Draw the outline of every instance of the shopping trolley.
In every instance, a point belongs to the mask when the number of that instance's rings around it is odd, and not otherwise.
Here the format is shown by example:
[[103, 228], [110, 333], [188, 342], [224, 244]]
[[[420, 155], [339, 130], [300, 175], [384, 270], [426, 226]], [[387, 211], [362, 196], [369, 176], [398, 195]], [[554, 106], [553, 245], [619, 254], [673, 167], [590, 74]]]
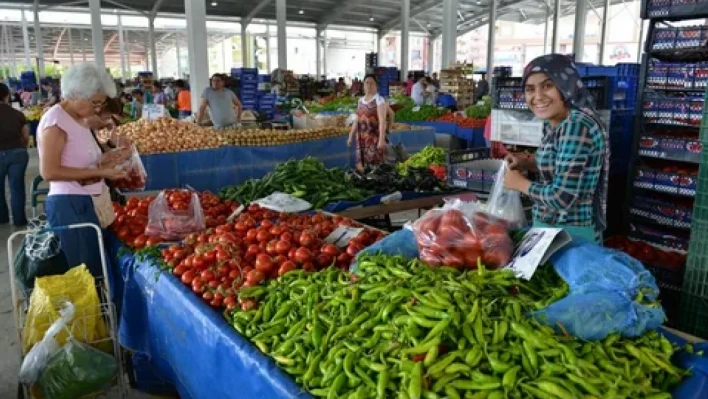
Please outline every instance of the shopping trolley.
[[42, 204], [43, 208], [47, 196], [49, 192], [49, 188], [45, 186], [40, 186], [44, 181], [41, 175], [37, 175], [33, 180], [31, 186], [30, 193], [30, 197], [32, 212], [32, 217], [34, 218], [38, 216], [37, 209], [39, 204]]
[[[111, 348], [117, 364], [117, 373], [115, 383], [110, 390], [112, 398], [117, 387], [117, 397], [126, 398], [128, 394], [121, 349], [118, 340], [117, 316], [115, 304], [111, 301], [112, 295], [101, 230], [97, 225], [89, 223], [80, 223], [69, 225], [14, 232], [8, 239], [7, 248], [13, 311], [22, 361], [27, 354], [22, 343], [26, 316], [29, 306], [29, 301], [32, 289], [20, 288], [16, 279], [14, 244], [16, 239], [20, 236], [24, 237], [50, 231], [55, 232], [72, 229], [87, 228], [95, 230], [98, 240], [98, 248], [100, 252], [102, 261], [102, 277], [94, 277], [99, 300], [98, 309], [84, 309], [76, 314], [72, 320], [73, 330], [84, 328], [84, 336], [89, 336], [86, 330], [88, 317], [95, 318], [98, 314], [106, 325], [107, 335], [91, 342], [83, 342], [92, 346], [102, 348]], [[30, 387], [23, 384], [18, 383], [18, 397], [30, 398]], [[56, 320], [43, 320], [35, 326], [45, 330]], [[90, 395], [95, 397], [99, 392]], [[25, 250], [21, 246], [20, 250]]]

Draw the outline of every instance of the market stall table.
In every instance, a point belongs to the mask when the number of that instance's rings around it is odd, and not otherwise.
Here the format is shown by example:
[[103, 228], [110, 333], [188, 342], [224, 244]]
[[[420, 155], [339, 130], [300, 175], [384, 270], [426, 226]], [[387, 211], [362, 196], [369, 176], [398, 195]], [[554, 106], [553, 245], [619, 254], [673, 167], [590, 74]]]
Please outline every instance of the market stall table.
[[404, 200], [388, 203], [382, 203], [377, 205], [356, 207], [350, 208], [337, 212], [341, 216], [348, 217], [354, 219], [361, 219], [384, 215], [411, 210], [424, 209], [429, 209], [443, 202], [445, 198], [450, 198], [459, 195], [459, 193], [448, 193], [446, 194], [432, 195], [408, 200]]

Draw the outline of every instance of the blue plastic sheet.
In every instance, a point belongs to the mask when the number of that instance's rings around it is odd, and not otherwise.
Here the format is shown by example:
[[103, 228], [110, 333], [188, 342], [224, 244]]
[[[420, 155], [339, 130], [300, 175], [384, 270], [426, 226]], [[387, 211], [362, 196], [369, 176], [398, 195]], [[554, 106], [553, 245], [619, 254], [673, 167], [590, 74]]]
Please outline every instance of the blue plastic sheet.
[[[676, 365], [684, 369], [691, 369], [692, 375], [686, 379], [672, 392], [674, 399], [704, 399], [708, 398], [708, 342], [704, 342], [699, 344], [694, 344], [694, 350], [692, 354], [685, 351], [680, 352], [674, 355], [672, 362]], [[665, 329], [659, 329], [660, 333], [673, 343], [680, 346], [685, 346], [688, 341]], [[695, 353], [700, 351], [704, 352], [701, 357]]]
[[[274, 169], [276, 165], [293, 158], [301, 159], [307, 156], [312, 156], [323, 162], [328, 167], [338, 167], [347, 169], [354, 165], [354, 149], [347, 146], [347, 136], [337, 137], [270, 147], [223, 147], [215, 149], [162, 154], [142, 155], [142, 160], [148, 175], [146, 190], [158, 190], [181, 187], [188, 185], [198, 190], [210, 190], [214, 192], [227, 185], [239, 184], [250, 178], [261, 178]], [[406, 132], [394, 132], [389, 136], [392, 143], [402, 143], [410, 153], [418, 152], [427, 145], [434, 145], [434, 132], [429, 129]]]
[[410, 125], [428, 127], [434, 129], [437, 134], [448, 134], [458, 138], [466, 142], [466, 147], [469, 148], [485, 147], [486, 145], [484, 138], [484, 128], [463, 128], [452, 122], [427, 121], [419, 122], [415, 122], [401, 121]]
[[[357, 202], [355, 201], [342, 201], [335, 203], [328, 204], [322, 209], [325, 211], [335, 213], [354, 207], [359, 206], [365, 207], [368, 206], [372, 206], [381, 204], [381, 199], [391, 193], [385, 194], [375, 194], [365, 200]], [[417, 192], [403, 191], [401, 194], [401, 200], [409, 200], [442, 194], [437, 192]]]
[[654, 278], [639, 261], [619, 251], [605, 248], [583, 240], [574, 240], [552, 256], [550, 262], [561, 277], [569, 286], [569, 292], [567, 296], [535, 314], [538, 319], [551, 326], [561, 325], [571, 334], [587, 340], [600, 340], [612, 333], [618, 332], [625, 336], [632, 337], [640, 335], [648, 330], [659, 328], [665, 319], [663, 309], [645, 305], [636, 300], [641, 294], [645, 301], [656, 301], [659, 291]]

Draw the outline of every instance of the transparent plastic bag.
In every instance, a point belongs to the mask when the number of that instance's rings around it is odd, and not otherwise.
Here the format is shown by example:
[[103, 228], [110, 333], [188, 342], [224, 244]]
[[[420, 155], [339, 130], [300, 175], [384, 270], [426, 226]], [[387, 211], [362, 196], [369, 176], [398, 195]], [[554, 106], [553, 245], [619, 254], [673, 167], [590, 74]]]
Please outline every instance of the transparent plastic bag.
[[42, 340], [35, 345], [24, 358], [20, 370], [18, 378], [21, 383], [26, 384], [32, 384], [36, 382], [50, 359], [60, 348], [59, 344], [55, 337], [60, 331], [64, 329], [73, 318], [75, 313], [75, 308], [71, 302], [66, 302], [60, 312], [60, 316], [47, 330]]
[[133, 145], [131, 148], [131, 157], [117, 167], [124, 170], [128, 173], [125, 178], [118, 180], [114, 182], [115, 187], [121, 190], [130, 191], [141, 191], [145, 189], [147, 178], [147, 174], [136, 147]]
[[77, 340], [72, 337], [67, 342], [49, 361], [43, 371], [38, 381], [39, 387], [44, 397], [54, 399], [70, 399], [79, 398], [92, 393], [100, 391], [108, 387], [116, 376], [118, 368], [116, 359], [112, 356]]
[[503, 162], [497, 174], [487, 202], [487, 212], [491, 215], [505, 220], [509, 222], [509, 227], [516, 229], [522, 228], [526, 226], [527, 222], [524, 210], [521, 201], [521, 197], [519, 191], [509, 190], [504, 187], [504, 178], [508, 168], [507, 163]]
[[200, 232], [206, 229], [204, 213], [197, 193], [192, 191], [190, 202], [185, 210], [176, 210], [171, 208], [163, 190], [150, 205], [148, 212], [148, 224], [145, 231], [146, 235], [160, 238], [167, 241], [176, 240], [181, 240], [190, 234]]
[[411, 227], [419, 247], [420, 259], [433, 266], [439, 266], [443, 265], [457, 268], [476, 269], [479, 262], [490, 268], [497, 268], [506, 265], [511, 258], [514, 248], [513, 242], [508, 235], [508, 222], [479, 211], [473, 212], [470, 218], [459, 209], [449, 207], [429, 211], [420, 219], [415, 222]]

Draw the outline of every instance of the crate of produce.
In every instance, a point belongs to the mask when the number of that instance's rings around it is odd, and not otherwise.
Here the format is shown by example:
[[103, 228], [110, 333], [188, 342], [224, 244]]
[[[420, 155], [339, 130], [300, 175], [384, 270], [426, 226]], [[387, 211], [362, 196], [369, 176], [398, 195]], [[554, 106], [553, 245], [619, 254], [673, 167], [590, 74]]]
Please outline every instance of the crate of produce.
[[629, 238], [622, 236], [614, 236], [605, 240], [604, 244], [606, 247], [613, 248], [626, 253], [631, 256], [641, 261], [656, 279], [659, 286], [676, 290], [680, 290], [683, 284], [684, 268], [686, 261], [686, 254], [670, 248], [636, 239]]
[[648, 157], [699, 163], [701, 159], [701, 155], [703, 146], [700, 140], [695, 139], [667, 136], [656, 136], [649, 134], [645, 134], [640, 137], [638, 151], [640, 155]]
[[490, 149], [486, 148], [475, 148], [451, 152], [447, 156], [447, 183], [455, 187], [464, 188], [473, 191], [486, 193], [490, 191], [494, 182], [502, 160], [498, 160], [490, 159]]
[[679, 173], [676, 166], [668, 166], [661, 170], [648, 167], [642, 167], [638, 168], [634, 181], [634, 186], [640, 188], [673, 194], [688, 196], [692, 196], [696, 195], [697, 175], [690, 173]]
[[688, 250], [689, 238], [687, 233], [681, 234], [667, 233], [665, 229], [659, 227], [649, 226], [637, 223], [630, 223], [628, 236], [633, 239], [644, 241], [663, 247], [677, 251], [684, 252]]
[[638, 195], [633, 198], [630, 208], [630, 214], [638, 218], [643, 219], [665, 226], [681, 228], [690, 228], [693, 215], [693, 211], [691, 206], [681, 206], [674, 201], [670, 202], [655, 198]]

